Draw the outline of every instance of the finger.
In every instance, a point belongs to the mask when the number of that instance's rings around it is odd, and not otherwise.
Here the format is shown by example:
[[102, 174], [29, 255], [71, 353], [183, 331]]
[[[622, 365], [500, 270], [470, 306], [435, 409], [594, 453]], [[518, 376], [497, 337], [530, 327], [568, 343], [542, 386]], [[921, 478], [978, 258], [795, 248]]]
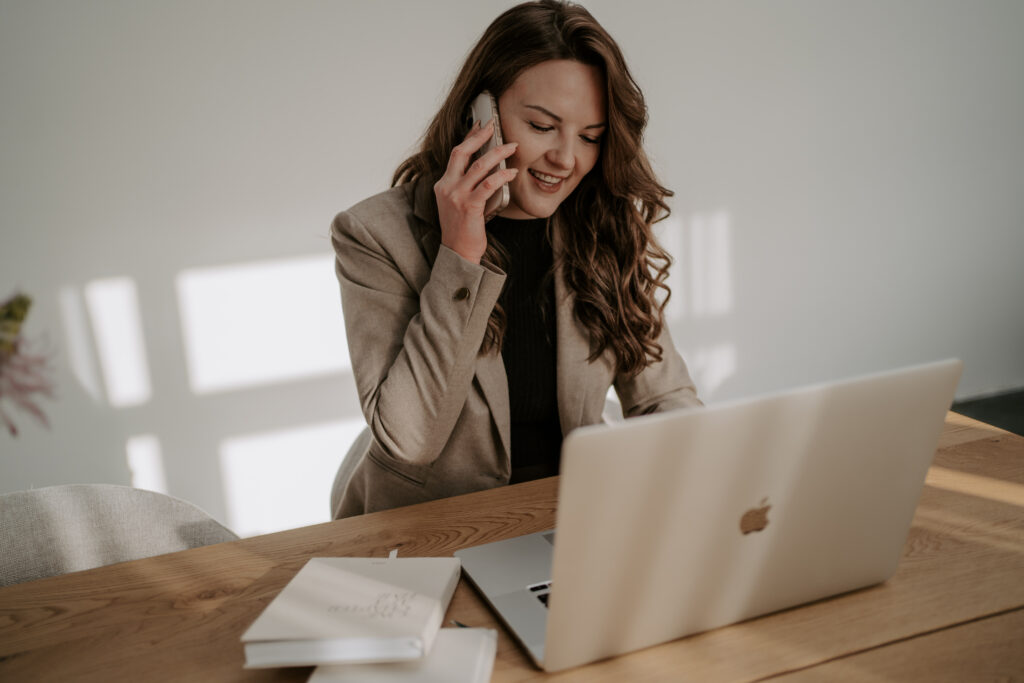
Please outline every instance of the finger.
[[485, 145], [493, 133], [494, 120], [490, 119], [482, 126], [477, 123], [472, 125], [463, 142], [453, 148], [449, 159], [449, 169], [454, 166], [460, 173], [464, 173], [473, 155]]
[[508, 168], [489, 175], [480, 182], [473, 191], [474, 201], [480, 201], [484, 202], [504, 184], [511, 182], [519, 172], [519, 168]]
[[480, 128], [470, 132], [466, 140], [452, 148], [443, 177], [451, 183], [457, 183], [465, 173], [471, 162], [473, 156], [485, 143], [488, 138], [487, 134], [476, 137], [474, 133], [480, 134]]
[[478, 121], [472, 123], [467, 133], [464, 137], [464, 141], [467, 140], [476, 134], [481, 134], [485, 131], [490, 132], [493, 128], [494, 120], [493, 118], [482, 124]]
[[518, 146], [517, 142], [511, 142], [497, 147], [489, 151], [480, 157], [469, 166], [466, 170], [464, 176], [465, 181], [474, 187], [493, 170], [498, 166], [500, 162], [512, 156], [515, 152]]

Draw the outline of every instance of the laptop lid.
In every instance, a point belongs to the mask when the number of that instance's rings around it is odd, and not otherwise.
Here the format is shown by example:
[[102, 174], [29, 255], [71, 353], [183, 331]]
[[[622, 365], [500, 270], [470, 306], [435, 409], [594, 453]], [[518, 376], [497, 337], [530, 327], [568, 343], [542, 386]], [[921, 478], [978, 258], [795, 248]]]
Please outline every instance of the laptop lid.
[[813, 386], [714, 407], [635, 418], [610, 427], [597, 425], [572, 431], [563, 443], [557, 528], [543, 666], [548, 672], [564, 669], [883, 581], [894, 573], [961, 372], [962, 362], [951, 360]]
[[572, 432], [563, 445], [557, 539], [548, 531], [457, 551], [466, 573], [538, 665], [553, 672], [886, 580], [895, 570], [962, 366], [951, 360], [696, 410], [641, 417], [611, 426], [594, 426]]

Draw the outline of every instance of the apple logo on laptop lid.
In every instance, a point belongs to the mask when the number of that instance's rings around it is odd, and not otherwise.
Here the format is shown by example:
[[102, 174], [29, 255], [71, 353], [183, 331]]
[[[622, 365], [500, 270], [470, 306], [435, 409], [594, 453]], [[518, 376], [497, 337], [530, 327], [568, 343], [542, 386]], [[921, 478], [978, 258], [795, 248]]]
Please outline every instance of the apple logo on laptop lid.
[[768, 498], [764, 497], [761, 501], [758, 507], [747, 510], [742, 516], [740, 522], [740, 530], [745, 535], [754, 532], [762, 531], [768, 524], [767, 514], [771, 506], [768, 502]]

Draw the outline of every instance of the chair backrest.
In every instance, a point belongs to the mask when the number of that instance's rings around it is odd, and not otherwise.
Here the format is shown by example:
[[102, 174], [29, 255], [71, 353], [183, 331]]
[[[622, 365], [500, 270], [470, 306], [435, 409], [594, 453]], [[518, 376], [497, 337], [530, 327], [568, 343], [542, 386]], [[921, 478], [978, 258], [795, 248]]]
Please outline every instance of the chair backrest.
[[332, 487], [330, 504], [332, 519], [338, 519], [341, 504], [341, 500], [353, 472], [367, 451], [372, 440], [372, 433], [367, 425], [361, 432], [354, 441], [340, 464]]
[[236, 535], [193, 504], [164, 494], [129, 487], [105, 484], [79, 484], [49, 487], [0, 495], [0, 586], [237, 539]]

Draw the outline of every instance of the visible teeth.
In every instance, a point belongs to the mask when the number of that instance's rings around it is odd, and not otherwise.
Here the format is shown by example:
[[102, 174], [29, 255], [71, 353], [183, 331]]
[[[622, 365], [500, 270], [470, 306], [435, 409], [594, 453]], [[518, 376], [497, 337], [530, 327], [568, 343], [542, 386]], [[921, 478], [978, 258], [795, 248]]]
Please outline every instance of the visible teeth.
[[536, 177], [542, 181], [549, 184], [555, 184], [561, 181], [563, 179], [558, 177], [545, 174], [535, 171], [531, 170], [531, 173]]

